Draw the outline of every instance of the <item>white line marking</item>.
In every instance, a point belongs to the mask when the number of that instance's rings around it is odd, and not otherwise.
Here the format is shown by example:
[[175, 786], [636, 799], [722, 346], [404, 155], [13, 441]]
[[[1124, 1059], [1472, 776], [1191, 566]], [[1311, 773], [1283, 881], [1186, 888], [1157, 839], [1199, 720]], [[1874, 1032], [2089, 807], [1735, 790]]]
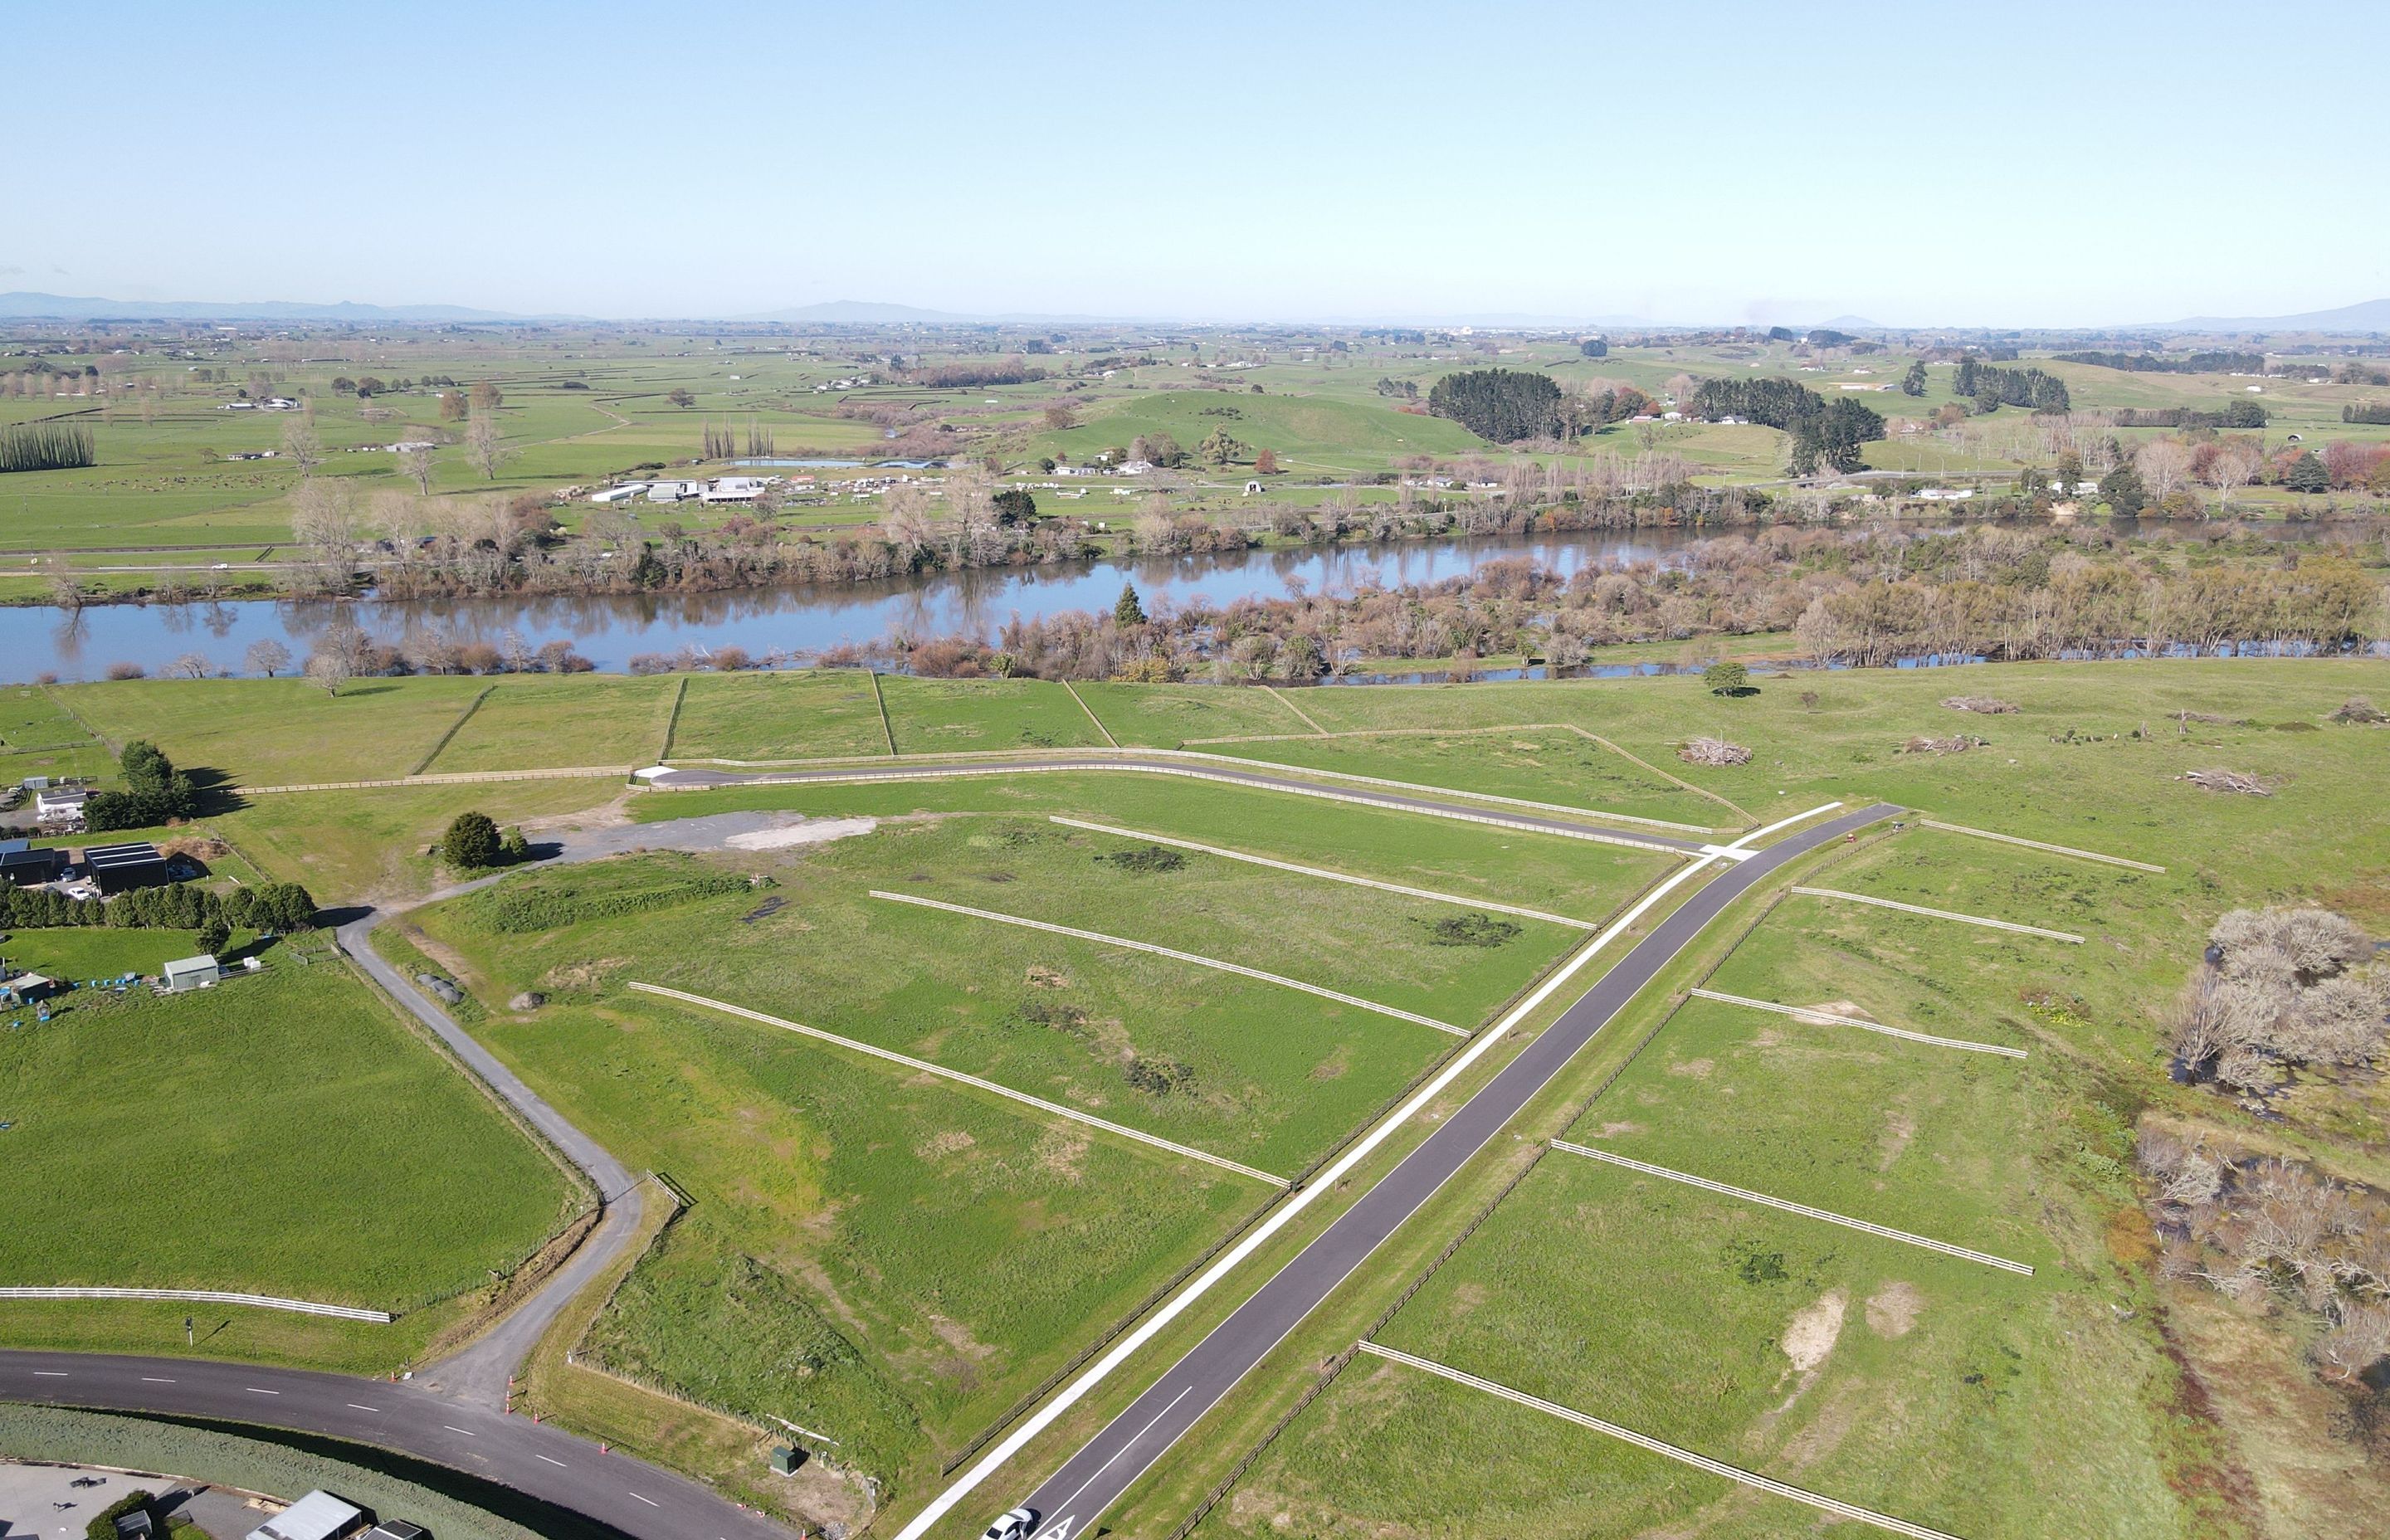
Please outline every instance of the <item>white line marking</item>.
[[1756, 855], [1760, 852], [1726, 845], [1708, 844], [1702, 847], [1702, 853], [1739, 861], [1745, 860]]
[[350, 1403], [345, 1405], [351, 1409], [364, 1410], [371, 1413], [379, 1414], [379, 1408], [361, 1404]]
[[2028, 934], [2082, 945], [2086, 938], [2076, 934], [2001, 920], [1926, 907], [1896, 901], [1835, 890], [1796, 886], [1792, 891], [1798, 894], [1835, 899], [2018, 933]]
[[630, 1495], [652, 1508], [660, 1508], [661, 1505], [638, 1493], [625, 1489]]
[[1565, 1420], [1703, 1471], [1848, 1519], [1857, 1521], [1917, 1540], [1960, 1540], [1956, 1536], [1814, 1493], [1742, 1469], [1613, 1423], [1409, 1354], [1364, 1341], [1357, 1344], [1360, 1351], [1396, 1362]]
[[1797, 814], [1741, 836], [1726, 848], [1729, 850], [1746, 848], [1754, 842], [1794, 825], [1836, 810], [1844, 805], [1838, 799]]
[[1975, 837], [2024, 847], [2162, 875], [2167, 868], [2162, 866], [2038, 841], [1952, 824], [1932, 819], [1919, 819], [1921, 827]]
[[745, 1007], [664, 986], [631, 982], [628, 986], [636, 991], [677, 1000], [742, 1017], [942, 1078], [961, 1083], [1086, 1125], [1099, 1128], [1140, 1143], [1281, 1187], [1291, 1185], [1285, 1179], [1244, 1165], [1007, 1087], [979, 1077]]
[[478, 1436], [474, 1432], [449, 1425], [443, 1424], [442, 1427], [447, 1431], [468, 1436]]
[[255, 1387], [243, 1387], [251, 1393], [259, 1393], [277, 1396], [282, 1392], [278, 1391]]
[[[1201, 1275], [1118, 1341], [1110, 1352], [1023, 1421], [922, 1509], [896, 1536], [894, 1540], [919, 1540], [955, 1507], [1245, 1261], [1322, 1195], [1334, 1191], [1341, 1181], [1393, 1134], [1411, 1122], [1492, 1046], [1535, 1012], [1585, 966], [1672, 892], [1710, 866], [1710, 857], [1697, 856], [1664, 879], [1579, 949], [1528, 996], [1492, 1027], [1480, 1033], [1437, 1074], [1401, 1107], [1384, 1118], [1332, 1164], [1281, 1204]], [[1738, 845], [1837, 805], [1838, 802], [1743, 837]]]
[[570, 1469], [564, 1462], [554, 1459], [544, 1455], [535, 1455], [535, 1457], [545, 1462], [562, 1469]]
[[175, 1379], [167, 1378], [144, 1376], [140, 1378], [144, 1382], [173, 1384], [178, 1382]]
[[1193, 1388], [1191, 1384], [1183, 1388], [1163, 1408], [1107, 1460], [1059, 1507], [1066, 1512], [1077, 1499], [1114, 1464], [1131, 1451], [1146, 1433], [1161, 1422]]
[[1695, 987], [1687, 993], [1695, 997], [1778, 1014], [1811, 1023], [1850, 1026], [1881, 1034], [1928, 1045], [2024, 1059], [2028, 1057], [2026, 1051], [2003, 1046], [1937, 1036], [1893, 1027], [1869, 1020], [1740, 996]]
[[2031, 1265], [1721, 1183], [1574, 1143], [1556, 1139], [1549, 1141], [1549, 1148], [1704, 1189], [1741, 1200], [1749, 1201], [2025, 1276], [2035, 1275]]
[[1050, 823], [1126, 839], [1140, 840], [1235, 861], [1429, 901], [1521, 917], [1582, 930], [1593, 930], [1598, 922], [1561, 916], [1538, 910], [1354, 876], [1338, 871], [1300, 865], [1167, 836], [1049, 815]]
[[37, 1377], [67, 1378], [71, 1376], [69, 1371], [32, 1371]]
[[1159, 956], [1207, 969], [1237, 974], [1463, 1037], [1469, 1035], [1468, 1030], [1414, 1012], [1238, 964], [1148, 943], [924, 897], [871, 889], [869, 897], [932, 909]]

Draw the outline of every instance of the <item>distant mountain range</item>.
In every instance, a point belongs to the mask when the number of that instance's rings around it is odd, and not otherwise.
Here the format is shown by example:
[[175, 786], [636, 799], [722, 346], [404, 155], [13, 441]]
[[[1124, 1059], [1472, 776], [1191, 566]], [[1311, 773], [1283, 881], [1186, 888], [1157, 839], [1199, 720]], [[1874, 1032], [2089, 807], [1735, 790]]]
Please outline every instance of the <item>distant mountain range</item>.
[[2189, 331], [2390, 332], [2390, 297], [2332, 309], [2268, 317], [2193, 317], [2173, 322], [2149, 324], [2125, 329]]
[[[524, 314], [443, 304], [387, 305], [355, 302], [135, 301], [15, 291], [0, 293], [0, 320], [131, 320], [321, 322], [356, 325], [466, 323], [590, 323], [593, 317], [566, 314]], [[1036, 313], [965, 314], [889, 302], [842, 300], [723, 317], [737, 322], [833, 326], [972, 325], [1081, 326], [1103, 324], [1212, 325], [1180, 319]], [[2390, 298], [2334, 309], [2266, 317], [2199, 316], [2113, 328], [2124, 332], [2390, 333]], [[1471, 327], [1489, 329], [1666, 328], [1648, 319], [1618, 314], [1562, 315], [1504, 312], [1421, 316], [1322, 316], [1314, 324], [1327, 326]], [[1843, 314], [1822, 324], [1823, 327], [1855, 333], [1947, 330], [1930, 327], [1890, 328], [1861, 315]]]
[[238, 302], [170, 301], [130, 301], [13, 291], [0, 294], [0, 319], [112, 320], [261, 320], [374, 323], [559, 321], [587, 318], [554, 315], [531, 316], [440, 304], [388, 306], [347, 302], [328, 304], [276, 301]]

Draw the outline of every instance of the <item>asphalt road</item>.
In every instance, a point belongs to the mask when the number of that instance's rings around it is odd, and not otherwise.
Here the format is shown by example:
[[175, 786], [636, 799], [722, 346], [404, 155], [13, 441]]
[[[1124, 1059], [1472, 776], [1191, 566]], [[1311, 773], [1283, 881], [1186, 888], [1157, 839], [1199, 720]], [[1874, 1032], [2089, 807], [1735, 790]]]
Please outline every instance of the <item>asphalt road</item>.
[[1719, 873], [1674, 911], [1413, 1152], [1165, 1373], [1026, 1500], [1041, 1516], [1037, 1540], [1075, 1540], [1246, 1374], [1521, 1110], [1548, 1082], [1728, 905], [1789, 861], [1894, 815], [1897, 808], [1880, 804], [1798, 833]]
[[[1457, 794], [1453, 802], [1417, 797], [1359, 785], [1335, 785], [1232, 768], [1210, 762], [1189, 767], [1168, 760], [1155, 760], [1155, 765], [1213, 780], [1307, 793], [1332, 790], [1337, 798], [1397, 810], [1497, 820], [1510, 825], [1580, 836], [1591, 833], [1678, 853], [1699, 853], [1709, 842], [1701, 840], [1599, 825], [1599, 814], [1587, 809], [1585, 823], [1536, 815], [1531, 811], [1497, 804], [1474, 805]], [[1132, 751], [1122, 756], [1079, 760], [1052, 758], [842, 768], [808, 771], [739, 773], [699, 768], [678, 769], [650, 778], [654, 785], [669, 787], [730, 787], [742, 785], [919, 779], [926, 773], [988, 774], [1089, 771], [1114, 772], [1139, 764]]]
[[609, 1454], [559, 1430], [451, 1399], [411, 1382], [394, 1383], [328, 1374], [189, 1359], [0, 1351], [0, 1400], [192, 1416], [299, 1430], [395, 1450], [476, 1475], [596, 1520], [636, 1540], [790, 1540], [789, 1531], [696, 1483], [625, 1456]]
[[[644, 1189], [603, 1147], [567, 1121], [369, 945], [369, 934], [387, 916], [378, 909], [341, 924], [336, 932], [341, 948], [392, 997], [443, 1040], [460, 1059], [581, 1169], [604, 1199], [604, 1212], [598, 1226], [535, 1291], [493, 1328], [452, 1356], [424, 1368], [419, 1377], [427, 1385], [484, 1408], [503, 1408], [509, 1380], [559, 1313], [583, 1288], [635, 1244], [644, 1205]], [[482, 879], [436, 894], [441, 897], [483, 886], [496, 879]]]

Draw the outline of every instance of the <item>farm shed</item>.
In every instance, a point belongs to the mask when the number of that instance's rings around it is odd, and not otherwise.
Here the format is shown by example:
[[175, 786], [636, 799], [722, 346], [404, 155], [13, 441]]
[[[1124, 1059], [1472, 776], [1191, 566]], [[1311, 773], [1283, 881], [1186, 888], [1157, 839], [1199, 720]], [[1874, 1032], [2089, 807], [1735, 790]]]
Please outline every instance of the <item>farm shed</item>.
[[166, 989], [170, 992], [179, 993], [209, 986], [220, 979], [224, 970], [216, 957], [208, 954], [168, 962], [164, 966], [162, 976]]
[[162, 883], [167, 879], [166, 860], [154, 844], [145, 841], [85, 847], [81, 863], [104, 894], [112, 894], [138, 887]]
[[55, 880], [66, 868], [65, 852], [53, 848], [32, 848], [28, 841], [19, 839], [0, 841], [0, 879], [20, 886], [29, 886]]
[[313, 1491], [251, 1532], [246, 1540], [343, 1540], [363, 1531], [370, 1521], [363, 1510], [322, 1490]]
[[649, 482], [636, 481], [607, 488], [590, 494], [587, 500], [594, 504], [607, 505], [628, 501], [649, 490]]

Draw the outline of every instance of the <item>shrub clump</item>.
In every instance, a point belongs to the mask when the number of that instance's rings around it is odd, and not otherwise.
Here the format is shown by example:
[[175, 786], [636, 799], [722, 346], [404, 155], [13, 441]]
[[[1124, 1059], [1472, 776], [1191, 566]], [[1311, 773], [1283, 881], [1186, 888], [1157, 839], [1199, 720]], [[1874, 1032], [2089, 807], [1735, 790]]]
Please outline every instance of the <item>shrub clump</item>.
[[1161, 846], [1151, 845], [1136, 849], [1112, 852], [1094, 857], [1097, 861], [1107, 863], [1132, 873], [1149, 875], [1178, 871], [1186, 866], [1186, 858], [1182, 853]]
[[1158, 1097], [1179, 1094], [1194, 1094], [1198, 1085], [1198, 1074], [1193, 1066], [1178, 1060], [1131, 1057], [1124, 1072], [1127, 1084], [1139, 1092]]
[[2261, 1094], [2281, 1083], [2287, 1067], [2312, 1064], [2353, 1066], [2364, 1063], [2383, 1049], [2384, 1011], [2390, 1009], [2390, 980], [2373, 961], [2374, 943], [2354, 922], [2319, 907], [2271, 907], [2229, 911], [2211, 929], [2206, 959], [2191, 976], [2174, 1007], [2170, 1045], [2185, 1079], [2215, 1081], [2237, 1090]]
[[2365, 697], [2353, 697], [2330, 714], [2329, 721], [2343, 725], [2380, 725], [2390, 720], [2390, 716], [2376, 708]]
[[1420, 922], [1427, 927], [1430, 944], [1444, 946], [1497, 947], [1505, 944], [1522, 933], [1523, 928], [1515, 922], [1482, 913], [1471, 913]]
[[477, 918], [485, 929], [503, 933], [535, 933], [560, 929], [587, 920], [623, 916], [750, 891], [753, 884], [743, 875], [711, 871], [650, 887], [592, 892], [572, 885], [503, 887], [481, 897], [474, 905]]
[[2162, 1277], [2203, 1281], [2235, 1300], [2283, 1299], [2320, 1318], [2326, 1328], [2309, 1347], [2310, 1361], [2330, 1380], [2356, 1383], [2390, 1354], [2390, 1205], [2378, 1191], [2333, 1180], [2294, 1160], [2255, 1158], [2211, 1146], [2208, 1136], [2145, 1128], [2138, 1141], [2137, 1164], [2150, 1189], [2149, 1209], [2165, 1241], [2158, 1266]]

